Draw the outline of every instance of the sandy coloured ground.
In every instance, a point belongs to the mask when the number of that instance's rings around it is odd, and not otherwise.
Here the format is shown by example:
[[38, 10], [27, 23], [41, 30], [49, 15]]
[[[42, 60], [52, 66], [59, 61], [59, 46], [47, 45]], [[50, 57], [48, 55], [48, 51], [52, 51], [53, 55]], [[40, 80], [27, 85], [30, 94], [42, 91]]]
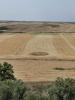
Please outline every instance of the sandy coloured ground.
[[21, 79], [25, 81], [26, 82], [32, 82], [47, 81], [53, 81], [58, 77], [67, 78], [71, 78], [75, 79], [75, 70], [56, 70], [53, 68], [62, 68], [66, 69], [71, 68], [75, 69], [75, 61], [52, 61], [38, 60], [0, 60], [0, 62], [2, 62], [6, 61], [12, 64], [14, 67], [15, 74], [18, 79]]
[[[2, 34], [4, 35], [0, 35], [0, 62], [2, 62], [6, 61], [10, 63], [14, 66], [14, 69], [16, 77], [24, 80], [25, 81], [50, 81], [54, 80], [58, 77], [62, 77], [64, 78], [66, 77], [75, 78], [75, 45], [75, 36], [74, 34], [70, 35], [62, 35], [64, 34], [58, 35], [38, 35], [22, 34], [18, 34], [14, 35], [6, 34], [8, 35]], [[53, 68], [62, 68], [66, 69], [71, 68], [74, 70], [56, 70]], [[34, 53], [40, 52], [40, 55], [32, 55], [30, 54], [34, 52], [36, 52]], [[42, 52], [48, 53], [48, 55], [41, 55]]]

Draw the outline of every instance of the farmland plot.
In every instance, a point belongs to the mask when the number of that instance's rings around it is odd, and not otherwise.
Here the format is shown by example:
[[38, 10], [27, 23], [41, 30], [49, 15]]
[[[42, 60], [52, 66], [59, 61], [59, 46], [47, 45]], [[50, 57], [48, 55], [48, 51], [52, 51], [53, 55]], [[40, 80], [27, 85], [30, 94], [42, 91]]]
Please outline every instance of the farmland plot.
[[0, 62], [2, 62], [6, 61], [12, 64], [14, 67], [15, 74], [18, 79], [21, 79], [25, 81], [26, 82], [32, 82], [47, 81], [53, 81], [58, 77], [66, 78], [70, 77], [68, 78], [74, 78], [75, 80], [75, 70], [56, 70], [53, 68], [65, 68], [63, 69], [67, 68], [65, 69], [71, 68], [75, 68], [75, 62], [73, 61], [57, 61], [47, 60], [49, 61], [43, 60], [0, 60]]
[[35, 52], [36, 53], [40, 52], [40, 56], [39, 54], [40, 57], [42, 52], [47, 53], [49, 54], [46, 56], [56, 56], [57, 55], [57, 51], [56, 51], [54, 46], [52, 42], [52, 35], [39, 35], [37, 36], [36, 36], [30, 40], [27, 44], [27, 45], [24, 50], [24, 55], [27, 55], [25, 54], [29, 55], [30, 55], [30, 54]]
[[68, 43], [70, 43], [73, 47], [74, 49], [75, 47], [75, 35], [66, 35], [65, 38], [67, 39]]
[[28, 35], [22, 35], [18, 34], [20, 35], [16, 35], [12, 37], [4, 39], [3, 41], [0, 41], [0, 56], [5, 56], [10, 55], [8, 56], [13, 55], [20, 55], [22, 52], [23, 48], [26, 44], [28, 41], [29, 40], [30, 40], [32, 36]]
[[5, 58], [3, 57], [7, 58], [8, 57], [9, 59], [13, 57], [15, 58], [13, 59], [18, 58], [22, 58], [22, 60], [24, 56], [24, 58], [26, 57], [33, 58], [31, 57], [37, 58], [42, 57], [43, 59], [45, 58], [56, 59], [60, 58], [58, 59], [75, 59], [75, 35], [36, 35], [32, 36], [34, 35], [24, 34], [17, 34], [15, 35], [9, 35], [5, 36], [7, 35], [0, 36], [0, 57], [3, 58], [1, 57]]
[[56, 37], [53, 37], [53, 44], [55, 47], [57, 51], [60, 55], [60, 56], [65, 57], [69, 58], [67, 57], [73, 57], [74, 56], [75, 58], [75, 49], [72, 48], [70, 42], [69, 44], [69, 40], [68, 42], [66, 38], [63, 38], [66, 36], [60, 36]]
[[9, 39], [11, 37], [16, 36], [12, 34], [8, 35], [10, 34], [0, 34], [0, 42], [6, 40], [4, 39]]
[[[75, 80], [75, 41], [75, 35], [51, 35], [39, 35], [21, 34], [17, 34], [15, 35], [0, 35], [0, 62], [2, 62], [6, 61], [13, 65], [14, 67], [15, 74], [17, 78], [22, 79], [25, 81], [29, 82], [32, 81], [52, 81], [54, 80], [58, 77], [66, 78], [67, 77], [74, 78]], [[62, 68], [65, 70], [55, 70], [55, 68]], [[60, 58], [64, 60], [60, 60], [57, 58]], [[12, 56], [14, 56], [13, 60], [12, 57]], [[8, 57], [9, 55], [9, 59], [7, 59]], [[37, 59], [33, 59], [33, 57], [35, 58]], [[54, 58], [56, 59], [51, 59]], [[65, 59], [66, 57], [66, 61]], [[70, 69], [71, 67], [71, 71]], [[19, 58], [21, 59], [18, 59]]]

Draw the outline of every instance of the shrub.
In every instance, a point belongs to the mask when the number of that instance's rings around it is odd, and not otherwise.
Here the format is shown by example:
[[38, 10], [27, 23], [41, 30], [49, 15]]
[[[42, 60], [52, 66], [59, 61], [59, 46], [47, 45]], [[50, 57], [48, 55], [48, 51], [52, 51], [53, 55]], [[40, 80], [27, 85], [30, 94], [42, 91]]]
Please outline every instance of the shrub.
[[63, 68], [58, 67], [54, 68], [54, 70], [75, 70], [75, 68]]
[[67, 79], [58, 78], [54, 84], [50, 87], [48, 91], [49, 95], [52, 100], [75, 100], [75, 81], [71, 79], [67, 78]]
[[33, 52], [31, 53], [30, 54], [30, 55], [37, 56], [45, 56], [49, 54], [46, 52]]
[[66, 70], [63, 68], [54, 68], [54, 70]]
[[24, 100], [40, 100], [40, 94], [36, 91], [32, 91], [28, 92]]
[[10, 89], [10, 93], [12, 94], [11, 99], [12, 100], [23, 100], [25, 94], [27, 90], [27, 87], [24, 82], [20, 80], [15, 80], [17, 81], [8, 81], [7, 83]]
[[8, 80], [4, 81], [0, 81], [0, 100], [24, 100], [24, 96], [27, 90], [27, 85], [26, 87], [25, 83], [20, 80]]
[[14, 72], [12, 68], [14, 67], [10, 64], [6, 62], [2, 63], [4, 64], [0, 64], [0, 79], [1, 81], [9, 79], [14, 80], [15, 78], [15, 76], [13, 74]]

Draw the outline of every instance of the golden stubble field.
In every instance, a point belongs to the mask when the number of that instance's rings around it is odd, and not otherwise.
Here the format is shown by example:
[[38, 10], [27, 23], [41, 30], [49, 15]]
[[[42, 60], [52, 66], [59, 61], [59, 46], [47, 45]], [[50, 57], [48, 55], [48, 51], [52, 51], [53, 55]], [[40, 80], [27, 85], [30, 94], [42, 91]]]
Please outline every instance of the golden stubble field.
[[[41, 34], [36, 35], [32, 34], [4, 34], [0, 35], [0, 62], [2, 62], [6, 61], [12, 64], [14, 67], [15, 74], [17, 78], [22, 79], [25, 81], [29, 82], [34, 81], [52, 81], [56, 79], [57, 77], [61, 77], [66, 78], [66, 77], [75, 78], [75, 35], [73, 34], [58, 34], [54, 35], [50, 34], [45, 34], [39, 35]], [[62, 68], [65, 70], [55, 70], [55, 68]]]

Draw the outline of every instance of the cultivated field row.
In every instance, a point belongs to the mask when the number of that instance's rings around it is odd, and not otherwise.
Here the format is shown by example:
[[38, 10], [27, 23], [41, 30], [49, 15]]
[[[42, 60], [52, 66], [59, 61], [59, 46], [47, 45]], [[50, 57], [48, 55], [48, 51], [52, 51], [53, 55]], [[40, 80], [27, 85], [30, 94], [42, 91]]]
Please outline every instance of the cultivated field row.
[[[6, 61], [7, 62], [13, 65], [14, 66], [13, 69], [14, 67], [15, 76], [19, 79], [21, 79], [25, 81], [26, 82], [34, 82], [49, 81], [54, 81], [57, 77], [68, 78], [68, 77], [71, 78], [75, 79], [75, 69], [74, 71], [75, 67], [75, 61], [48, 61], [34, 60], [0, 60], [1, 63]], [[60, 70], [55, 70], [55, 68], [64, 68], [64, 70]], [[74, 70], [65, 70], [66, 69], [71, 69], [71, 68]]]
[[[14, 67], [15, 74], [17, 78], [22, 79], [26, 82], [43, 81], [52, 81], [56, 79], [58, 77], [67, 78], [67, 77], [75, 79], [75, 35], [56, 35], [37, 35], [23, 34], [7, 35], [3, 34], [5, 35], [0, 35], [0, 62], [7, 62], [13, 65]], [[60, 70], [56, 70], [56, 68], [58, 69]], [[62, 69], [64, 70], [61, 70]]]
[[16, 59], [21, 58], [21, 59], [25, 58], [23, 59], [27, 58], [30, 59], [28, 58], [32, 59], [30, 58], [36, 59], [34, 58], [38, 59], [40, 58], [43, 59], [41, 58], [45, 59], [43, 58], [52, 59], [59, 59], [63, 60], [61, 59], [65, 60], [63, 59], [70, 60], [75, 60], [75, 36], [74, 34], [70, 35], [69, 34], [67, 35], [62, 35], [64, 34], [58, 35], [38, 35], [22, 34], [17, 34], [15, 35], [0, 35], [0, 58]]

